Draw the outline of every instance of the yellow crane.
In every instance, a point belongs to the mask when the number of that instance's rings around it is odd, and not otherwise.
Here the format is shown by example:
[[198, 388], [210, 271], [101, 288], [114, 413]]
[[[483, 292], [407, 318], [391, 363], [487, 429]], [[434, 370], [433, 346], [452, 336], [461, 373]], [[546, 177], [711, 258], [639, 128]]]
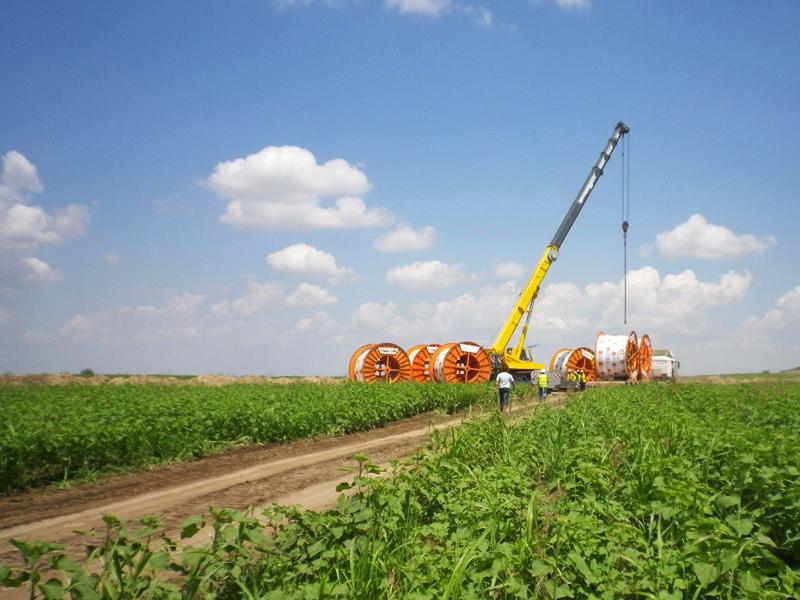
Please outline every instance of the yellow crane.
[[[533, 362], [524, 345], [534, 303], [539, 293], [541, 285], [553, 262], [557, 261], [560, 247], [595, 186], [619, 141], [629, 132], [629, 128], [620, 120], [616, 126], [612, 134], [573, 202], [551, 241], [545, 249], [538, 263], [511, 309], [490, 346], [485, 348], [490, 355], [493, 372], [505, 367], [518, 379], [527, 379], [533, 371], [544, 369], [544, 365]], [[525, 321], [516, 345], [508, 345], [524, 316]], [[627, 232], [627, 222], [623, 222], [623, 231]]]

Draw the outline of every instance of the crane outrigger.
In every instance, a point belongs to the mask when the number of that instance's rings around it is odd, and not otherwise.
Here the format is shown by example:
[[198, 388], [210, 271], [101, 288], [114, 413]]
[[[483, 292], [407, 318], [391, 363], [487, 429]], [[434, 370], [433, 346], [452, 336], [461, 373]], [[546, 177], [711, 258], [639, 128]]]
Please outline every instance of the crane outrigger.
[[[586, 179], [551, 241], [544, 251], [537, 265], [520, 293], [490, 346], [484, 347], [491, 359], [493, 372], [506, 368], [517, 379], [529, 379], [532, 372], [544, 369], [544, 365], [533, 362], [524, 344], [535, 300], [538, 296], [542, 283], [552, 264], [558, 259], [560, 247], [590, 195], [617, 145], [630, 130], [621, 120], [616, 126], [613, 133]], [[508, 346], [524, 315], [525, 322], [516, 345]], [[627, 221], [622, 228], [627, 231]]]

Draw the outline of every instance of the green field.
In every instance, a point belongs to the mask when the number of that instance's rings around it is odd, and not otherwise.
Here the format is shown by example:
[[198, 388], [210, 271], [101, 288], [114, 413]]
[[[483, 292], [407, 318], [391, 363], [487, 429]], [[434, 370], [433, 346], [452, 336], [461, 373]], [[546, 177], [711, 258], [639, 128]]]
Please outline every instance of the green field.
[[[510, 426], [497, 416], [475, 421], [436, 439], [432, 447], [406, 464], [383, 472], [362, 457], [359, 475], [334, 508], [321, 514], [277, 506], [248, 515], [224, 510], [187, 520], [182, 535], [190, 545], [204, 522], [214, 523], [215, 540], [175, 550], [175, 542], [161, 537], [155, 520], [136, 532], [125, 531], [110, 518], [107, 543], [94, 553], [104, 557], [105, 567], [90, 576], [85, 567], [52, 559], [61, 569], [61, 579], [51, 581], [52, 590], [101, 590], [109, 597], [310, 599], [315, 598], [649, 598], [663, 600], [699, 598], [798, 598], [800, 586], [800, 384], [702, 385], [687, 384], [608, 387], [571, 398], [563, 408], [538, 407], [529, 418]], [[21, 573], [1, 572], [11, 584]], [[35, 567], [24, 572], [23, 577], [38, 573]], [[27, 546], [30, 557], [39, 550]]]
[[401, 384], [397, 386], [348, 384], [325, 385], [295, 383], [287, 384], [240, 384], [223, 386], [129, 385], [83, 386], [0, 385], [0, 494], [30, 486], [94, 475], [98, 473], [198, 457], [240, 443], [281, 442], [320, 435], [336, 435], [370, 429], [399, 419], [435, 409], [451, 411], [495, 398], [487, 386]]

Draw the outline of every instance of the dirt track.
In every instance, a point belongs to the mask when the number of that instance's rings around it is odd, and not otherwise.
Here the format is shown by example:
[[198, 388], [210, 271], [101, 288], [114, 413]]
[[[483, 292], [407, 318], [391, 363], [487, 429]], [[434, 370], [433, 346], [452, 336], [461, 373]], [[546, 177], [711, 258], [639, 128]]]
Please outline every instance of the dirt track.
[[[0, 499], [0, 564], [19, 565], [19, 554], [7, 541], [13, 538], [32, 540], [37, 539], [66, 544], [68, 554], [79, 557], [85, 537], [74, 532], [102, 528], [102, 515], [110, 513], [126, 521], [155, 513], [159, 513], [168, 529], [174, 529], [188, 516], [207, 511], [209, 506], [237, 508], [274, 504], [297, 504], [317, 511], [333, 504], [337, 496], [335, 487], [338, 482], [353, 477], [341, 469], [354, 467], [353, 455], [364, 453], [374, 462], [383, 463], [412, 454], [427, 442], [432, 426], [438, 429], [459, 425], [468, 415], [462, 413], [447, 417], [427, 413], [371, 431], [339, 437], [268, 446], [235, 448], [223, 453], [191, 462], [172, 465], [147, 471], [111, 477], [95, 483], [77, 485], [65, 490], [50, 488]], [[508, 418], [515, 418], [528, 412], [531, 404], [518, 404]], [[563, 399], [554, 394], [547, 403], [560, 403]]]

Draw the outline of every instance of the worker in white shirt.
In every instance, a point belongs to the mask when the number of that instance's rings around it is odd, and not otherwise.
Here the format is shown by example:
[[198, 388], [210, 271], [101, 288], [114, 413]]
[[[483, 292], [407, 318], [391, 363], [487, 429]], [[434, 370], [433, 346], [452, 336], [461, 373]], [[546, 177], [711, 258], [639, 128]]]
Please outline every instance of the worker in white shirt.
[[498, 387], [500, 408], [500, 412], [507, 412], [509, 405], [510, 392], [514, 382], [513, 376], [504, 368], [496, 377], [496, 383]]

